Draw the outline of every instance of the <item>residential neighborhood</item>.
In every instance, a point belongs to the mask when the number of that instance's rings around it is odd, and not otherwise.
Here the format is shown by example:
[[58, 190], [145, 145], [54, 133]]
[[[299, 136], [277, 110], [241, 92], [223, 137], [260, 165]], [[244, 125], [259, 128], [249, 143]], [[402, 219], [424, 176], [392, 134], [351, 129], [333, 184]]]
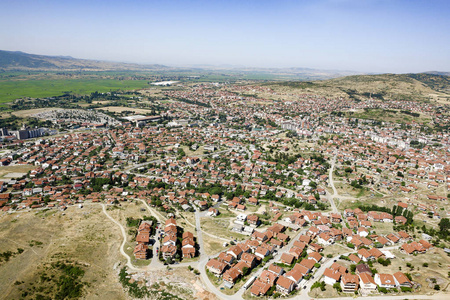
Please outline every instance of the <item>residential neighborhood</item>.
[[[0, 183], [0, 207], [4, 216], [28, 212], [70, 215], [73, 207], [81, 211], [96, 207], [123, 232], [124, 243], [117, 252], [127, 260], [128, 272], [138, 274], [155, 271], [189, 269], [202, 284], [219, 298], [234, 299], [319, 297], [374, 296], [438, 293], [447, 288], [449, 195], [450, 181], [449, 136], [442, 126], [450, 121], [443, 105], [432, 103], [408, 101], [383, 101], [372, 98], [363, 102], [348, 98], [333, 98], [283, 89], [276, 85], [213, 83], [179, 83], [174, 87], [158, 87], [159, 95], [171, 100], [149, 102], [148, 109], [154, 106], [159, 115], [145, 116], [127, 112], [117, 121], [106, 123], [90, 114], [77, 121], [75, 112], [58, 112], [52, 122], [71, 128], [59, 134], [22, 139], [10, 135], [6, 127], [3, 132], [1, 159], [5, 175]], [[400, 114], [417, 114], [427, 116], [427, 124], [420, 121], [396, 122], [374, 120], [362, 116], [374, 110], [396, 111]], [[140, 96], [152, 91], [142, 90]]]

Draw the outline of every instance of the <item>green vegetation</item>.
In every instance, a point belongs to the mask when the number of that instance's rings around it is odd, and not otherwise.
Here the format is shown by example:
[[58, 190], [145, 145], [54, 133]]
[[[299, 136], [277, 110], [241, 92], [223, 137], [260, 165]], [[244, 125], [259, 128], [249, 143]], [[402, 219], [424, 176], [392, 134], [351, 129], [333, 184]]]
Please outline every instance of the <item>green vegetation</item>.
[[337, 281], [334, 285], [333, 283], [333, 288], [337, 290], [338, 292], [342, 292], [342, 289], [339, 283]]
[[42, 98], [56, 96], [68, 93], [83, 95], [92, 93], [96, 91], [101, 92], [106, 92], [118, 90], [125, 90], [140, 89], [148, 87], [148, 80], [120, 80], [112, 79], [90, 78], [84, 78], [82, 79], [33, 79], [20, 81], [12, 80], [6, 80], [0, 81], [0, 103], [8, 102], [17, 99], [25, 97], [38, 98]]
[[316, 281], [313, 285], [312, 283], [311, 290], [312, 290], [316, 288], [320, 288], [322, 292], [323, 291], [327, 290], [326, 289], [326, 286], [324, 281]]
[[0, 263], [4, 261], [6, 262], [10, 260], [10, 258], [14, 257], [15, 256], [24, 252], [24, 249], [18, 247], [17, 252], [7, 251], [1, 252], [0, 255]]
[[17, 281], [13, 284], [18, 285], [22, 291], [21, 295], [23, 299], [34, 299], [47, 300], [54, 299], [58, 300], [71, 299], [80, 299], [83, 295], [83, 289], [86, 283], [81, 280], [85, 274], [85, 270], [78, 264], [68, 261], [63, 262], [59, 261], [48, 265], [44, 266], [44, 270], [39, 273], [39, 281], [27, 284], [24, 282]]

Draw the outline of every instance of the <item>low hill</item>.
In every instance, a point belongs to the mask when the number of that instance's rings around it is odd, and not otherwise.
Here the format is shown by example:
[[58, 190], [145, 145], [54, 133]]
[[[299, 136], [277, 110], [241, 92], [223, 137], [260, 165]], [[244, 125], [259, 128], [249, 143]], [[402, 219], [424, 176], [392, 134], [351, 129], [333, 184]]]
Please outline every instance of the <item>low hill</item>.
[[293, 81], [276, 83], [271, 85], [282, 87], [289, 87], [294, 89], [300, 89], [302, 93], [315, 93], [330, 97], [348, 97], [362, 101], [371, 98], [385, 100], [438, 101], [444, 103], [449, 103], [450, 99], [450, 77], [445, 75], [441, 75], [425, 73], [418, 73], [416, 74], [392, 74], [370, 75], [358, 75], [342, 77], [328, 80], [304, 82]]
[[164, 70], [169, 68], [161, 65], [145, 65], [122, 63], [102, 61], [92, 60], [78, 59], [67, 56], [51, 56], [30, 54], [18, 51], [8, 51], [0, 50], [0, 70], [67, 70], [65, 71], [75, 70], [104, 71], [115, 70]]

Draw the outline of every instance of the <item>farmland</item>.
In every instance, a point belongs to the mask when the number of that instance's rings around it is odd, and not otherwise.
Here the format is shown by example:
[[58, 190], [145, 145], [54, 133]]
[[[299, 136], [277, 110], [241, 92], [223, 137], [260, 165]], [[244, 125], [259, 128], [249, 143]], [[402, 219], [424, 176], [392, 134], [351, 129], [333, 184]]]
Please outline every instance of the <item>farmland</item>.
[[60, 95], [66, 93], [77, 94], [81, 95], [91, 93], [96, 91], [101, 92], [107, 92], [117, 90], [131, 90], [144, 88], [148, 86], [148, 81], [144, 80], [120, 80], [112, 79], [90, 78], [79, 78], [75, 79], [54, 79], [50, 80], [44, 79], [16, 80], [4, 80], [0, 81], [0, 103], [6, 103], [21, 98], [28, 97], [32, 98], [49, 97]]

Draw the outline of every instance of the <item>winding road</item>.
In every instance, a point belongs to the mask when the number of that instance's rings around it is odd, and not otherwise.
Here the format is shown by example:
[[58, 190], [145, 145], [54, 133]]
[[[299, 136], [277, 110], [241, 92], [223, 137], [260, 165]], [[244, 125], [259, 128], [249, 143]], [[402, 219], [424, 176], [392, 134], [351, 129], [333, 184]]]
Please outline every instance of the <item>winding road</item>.
[[326, 191], [326, 196], [328, 200], [330, 203], [332, 210], [333, 213], [338, 213], [338, 210], [334, 202], [334, 198], [339, 196], [336, 189], [334, 185], [333, 177], [333, 173], [336, 161], [336, 155], [335, 155], [332, 160], [331, 166], [329, 170], [329, 181], [331, 186], [333, 190], [333, 195], [332, 195], [327, 192]]
[[120, 228], [123, 238], [122, 245], [121, 243], [120, 249], [120, 253], [126, 258], [127, 262], [126, 264], [129, 269], [133, 271], [140, 271], [141, 269], [135, 267], [132, 263], [130, 256], [124, 251], [124, 247], [127, 241], [127, 237], [126, 232], [123, 226], [117, 221], [113, 218], [107, 213], [105, 204], [101, 204], [103, 212], [106, 216]]
[[[197, 210], [195, 213], [195, 226], [185, 219], [184, 220], [192, 226], [196, 228], [197, 236], [197, 242], [199, 246], [199, 262], [183, 263], [169, 266], [172, 268], [185, 267], [189, 266], [197, 267], [200, 272], [200, 276], [206, 288], [220, 299], [229, 300], [243, 299], [245, 289], [241, 288], [233, 295], [227, 295], [210, 282], [205, 267], [210, 258], [204, 250], [203, 234], [225, 241], [227, 240], [202, 231], [200, 219], [202, 214]], [[167, 268], [164, 264], [160, 262], [156, 253], [156, 247], [160, 247], [158, 239], [153, 248], [153, 258], [151, 263], [147, 266], [142, 268], [138, 268], [133, 265], [130, 256], [125, 253], [124, 249], [127, 239], [125, 228], [107, 213], [105, 205], [101, 203], [104, 214], [119, 227], [122, 233], [123, 239], [120, 249], [120, 253], [125, 257], [127, 261], [126, 265], [132, 271], [146, 271], [157, 270]], [[313, 283], [321, 278], [326, 268], [330, 267], [341, 255], [348, 255], [354, 251], [337, 255], [335, 257], [328, 259], [315, 271], [313, 280], [308, 280], [304, 286], [302, 286], [297, 295], [288, 299], [301, 300], [307, 300], [312, 299], [308, 294]], [[427, 299], [445, 300], [449, 299], [448, 293], [437, 293], [439, 294], [427, 295], [373, 296], [361, 297], [364, 300], [401, 300], [406, 298], [411, 299]], [[336, 153], [332, 160], [329, 172], [329, 179], [330, 185], [333, 190], [333, 195], [327, 192], [326, 196], [330, 203], [333, 212], [337, 214], [338, 210], [334, 202], [334, 198], [339, 196], [333, 181], [333, 173], [337, 157]], [[267, 263], [267, 265], [271, 263], [279, 260], [282, 254], [288, 251], [294, 242], [302, 232], [299, 232], [287, 245], [280, 250], [274, 258]], [[136, 199], [143, 203], [154, 217], [161, 223], [164, 218], [156, 212], [142, 199]], [[350, 297], [326, 298], [319, 298], [322, 300], [354, 300], [356, 297]], [[258, 276], [263, 271], [262, 267], [251, 276]], [[385, 250], [390, 250], [398, 247], [395, 246], [383, 248]]]

